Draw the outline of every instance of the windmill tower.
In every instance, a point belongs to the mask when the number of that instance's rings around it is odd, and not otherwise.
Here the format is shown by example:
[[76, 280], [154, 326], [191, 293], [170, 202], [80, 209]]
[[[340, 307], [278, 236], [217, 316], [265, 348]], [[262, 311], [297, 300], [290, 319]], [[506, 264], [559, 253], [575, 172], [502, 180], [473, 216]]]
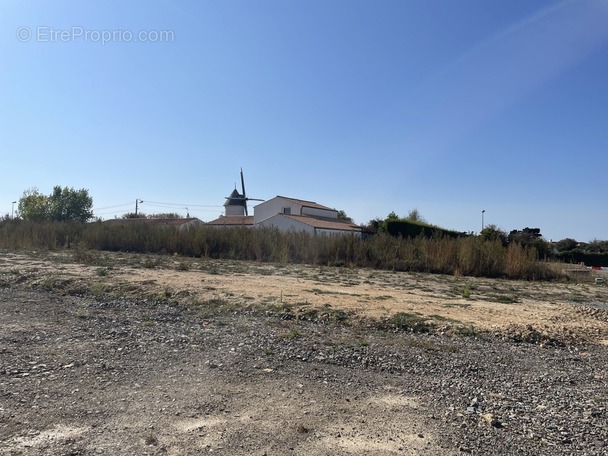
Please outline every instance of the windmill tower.
[[224, 205], [225, 209], [225, 216], [248, 216], [247, 202], [248, 200], [257, 201], [265, 201], [261, 199], [252, 198], [248, 198], [246, 195], [244, 180], [244, 176], [242, 167], [240, 173], [242, 188], [242, 193], [239, 193], [236, 188], [233, 191], [230, 196], [226, 197], [226, 201]]

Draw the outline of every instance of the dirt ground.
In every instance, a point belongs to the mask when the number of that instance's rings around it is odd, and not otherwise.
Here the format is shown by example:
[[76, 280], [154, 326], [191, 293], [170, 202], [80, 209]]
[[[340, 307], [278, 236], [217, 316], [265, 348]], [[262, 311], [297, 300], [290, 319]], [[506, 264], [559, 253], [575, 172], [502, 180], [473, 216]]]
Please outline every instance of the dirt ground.
[[[469, 327], [498, 334], [525, 333], [531, 327], [546, 337], [561, 340], [580, 339], [608, 345], [608, 328], [604, 310], [608, 310], [608, 275], [582, 268], [563, 267], [574, 272], [574, 281], [560, 283], [520, 281], [395, 272], [364, 269], [332, 268], [230, 261], [217, 261], [165, 256], [135, 255], [108, 253], [54, 253], [42, 255], [6, 252], [0, 260], [0, 270], [17, 273], [20, 280], [42, 287], [70, 293], [111, 294], [118, 297], [137, 298], [174, 298], [184, 302], [201, 303], [220, 300], [241, 307], [266, 305], [289, 307], [297, 314], [330, 307], [373, 319], [389, 319], [398, 312], [419, 316], [448, 331], [456, 327]], [[595, 284], [595, 276], [605, 278], [604, 283]]]
[[[478, 357], [477, 342], [453, 342], [460, 334], [485, 334], [506, 340], [536, 333], [539, 342], [578, 343], [600, 346], [608, 342], [608, 288], [588, 277], [578, 282], [550, 283], [497, 280], [340, 268], [330, 268], [98, 252], [0, 252], [0, 455], [160, 454], [354, 455], [373, 454], [444, 455], [464, 453], [493, 454], [498, 445], [531, 445], [518, 430], [510, 442], [496, 432], [499, 426], [491, 413], [478, 413], [475, 389], [460, 403], [471, 383], [452, 378], [451, 407], [443, 393], [447, 379], [437, 380]], [[399, 312], [429, 323], [432, 335], [404, 340], [400, 333], [364, 331], [375, 322], [389, 322]], [[521, 354], [505, 355], [510, 345], [486, 352], [500, 360], [520, 358]], [[605, 387], [605, 378], [597, 373], [583, 381], [592, 383], [585, 391]], [[488, 449], [475, 451], [471, 442], [498, 439]], [[476, 420], [469, 436], [460, 433], [474, 414]], [[558, 370], [562, 363], [551, 355], [543, 363], [557, 363], [547, 370]], [[574, 367], [592, 351], [570, 357]], [[359, 325], [332, 325], [342, 319], [357, 320]], [[308, 327], [293, 324], [299, 320], [313, 320]], [[440, 369], [453, 361], [455, 368]], [[550, 435], [537, 444], [547, 445]], [[592, 403], [580, 397], [576, 403]], [[528, 414], [545, 413], [542, 408]]]

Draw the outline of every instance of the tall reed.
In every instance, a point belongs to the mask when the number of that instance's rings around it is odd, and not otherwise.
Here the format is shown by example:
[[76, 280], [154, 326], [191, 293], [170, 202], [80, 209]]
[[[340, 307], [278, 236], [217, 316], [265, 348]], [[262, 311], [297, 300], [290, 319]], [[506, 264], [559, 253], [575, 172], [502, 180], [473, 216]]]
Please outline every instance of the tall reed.
[[112, 251], [141, 252], [182, 255], [218, 259], [225, 259], [353, 267], [365, 267], [403, 271], [413, 271], [474, 276], [534, 279], [552, 279], [556, 275], [538, 261], [536, 251], [514, 243], [505, 248], [499, 241], [486, 241], [479, 237], [456, 238], [437, 236], [429, 238], [421, 236], [414, 238], [393, 237], [387, 234], [379, 234], [364, 240], [354, 236], [314, 236], [299, 232], [282, 233], [275, 229], [223, 228], [204, 226], [185, 228], [149, 225], [144, 223], [112, 224], [98, 222], [84, 225], [53, 222], [26, 222], [9, 220], [0, 222], [0, 249], [58, 249], [78, 245], [83, 248]]

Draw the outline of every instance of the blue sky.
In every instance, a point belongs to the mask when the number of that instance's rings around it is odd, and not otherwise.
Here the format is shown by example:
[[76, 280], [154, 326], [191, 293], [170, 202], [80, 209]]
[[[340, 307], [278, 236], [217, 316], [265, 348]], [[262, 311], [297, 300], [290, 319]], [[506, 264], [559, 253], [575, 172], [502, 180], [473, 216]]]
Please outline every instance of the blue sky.
[[4, 0], [0, 6], [0, 164], [0, 214], [9, 213], [25, 189], [33, 187], [48, 195], [54, 185], [89, 189], [97, 214], [107, 219], [133, 210], [139, 197], [143, 213], [177, 212], [211, 220], [222, 214], [224, 199], [239, 181], [239, 168], [244, 169], [248, 196], [267, 199], [279, 195], [311, 200], [344, 210], [360, 224], [393, 211], [402, 216], [415, 208], [431, 223], [455, 230], [480, 231], [482, 209], [486, 225], [492, 223], [505, 230], [538, 227], [547, 239], [608, 239], [608, 84], [608, 1], [456, 0], [401, 0], [185, 1], [40, 1]]

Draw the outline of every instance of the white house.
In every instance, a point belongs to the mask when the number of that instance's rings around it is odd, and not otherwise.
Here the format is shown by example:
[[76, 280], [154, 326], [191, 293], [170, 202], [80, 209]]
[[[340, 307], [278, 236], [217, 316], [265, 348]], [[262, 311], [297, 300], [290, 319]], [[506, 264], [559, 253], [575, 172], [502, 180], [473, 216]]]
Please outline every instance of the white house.
[[[273, 227], [285, 232], [290, 231], [303, 231], [314, 235], [351, 234], [362, 236], [362, 229], [358, 226], [340, 219], [337, 210], [314, 202], [282, 196], [278, 196], [266, 201], [247, 197], [245, 193], [244, 177], [241, 169], [242, 194], [238, 192], [235, 188], [225, 202], [225, 214], [207, 224], [223, 228], [236, 227]], [[253, 216], [248, 216], [247, 203], [250, 200], [263, 202], [255, 206]]]
[[254, 227], [274, 227], [282, 231], [303, 231], [312, 234], [322, 234], [326, 235], [339, 234], [354, 234], [361, 237], [362, 230], [359, 226], [339, 219], [337, 210], [314, 202], [281, 196], [277, 196], [254, 207]]

